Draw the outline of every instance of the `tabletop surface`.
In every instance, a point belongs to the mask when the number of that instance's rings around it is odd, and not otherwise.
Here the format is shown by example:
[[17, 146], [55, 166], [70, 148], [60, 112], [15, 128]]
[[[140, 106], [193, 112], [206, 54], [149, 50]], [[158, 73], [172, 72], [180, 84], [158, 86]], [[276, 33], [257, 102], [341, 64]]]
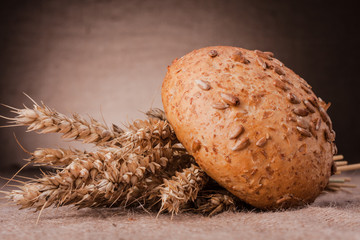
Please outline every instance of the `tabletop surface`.
[[[156, 219], [156, 213], [147, 213], [138, 210], [104, 209], [85, 209], [77, 210], [72, 207], [48, 208], [42, 212], [39, 223], [35, 225], [39, 214], [30, 209], [18, 210], [17, 206], [10, 204], [4, 199], [0, 199], [0, 239], [330, 239], [360, 239], [360, 172], [350, 173], [352, 183], [358, 184], [358, 188], [352, 189], [352, 194], [343, 192], [326, 194], [321, 196], [312, 204], [300, 209], [275, 212], [245, 211], [232, 213], [228, 212], [219, 214], [211, 218], [196, 214], [184, 213], [172, 217], [168, 214], [162, 214]], [[1, 180], [0, 186], [4, 185], [5, 180]], [[7, 186], [4, 190], [10, 190]]]

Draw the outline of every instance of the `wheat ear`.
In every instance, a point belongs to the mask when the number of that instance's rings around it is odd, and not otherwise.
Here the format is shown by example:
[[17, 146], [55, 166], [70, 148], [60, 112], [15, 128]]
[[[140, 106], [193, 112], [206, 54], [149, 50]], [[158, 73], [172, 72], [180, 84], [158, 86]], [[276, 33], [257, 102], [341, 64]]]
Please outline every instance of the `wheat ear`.
[[91, 177], [90, 170], [97, 166], [90, 161], [82, 160], [74, 160], [71, 164], [61, 171], [56, 174], [44, 174], [42, 178], [30, 180], [30, 182], [18, 187], [21, 190], [14, 190], [8, 193], [8, 198], [15, 202], [16, 204], [21, 205], [21, 208], [27, 208], [31, 207], [39, 210], [50, 206], [54, 204], [60, 205], [64, 205], [75, 199], [74, 198], [74, 191], [83, 187], [90, 181]]
[[147, 150], [153, 148], [158, 145], [163, 146], [168, 144], [172, 145], [178, 143], [178, 141], [172, 128], [168, 122], [166, 121], [155, 118], [151, 118], [144, 120], [136, 120], [131, 124], [127, 126], [128, 130], [113, 140], [109, 141], [108, 146], [121, 146], [125, 148], [129, 151], [142, 151]]
[[[138, 199], [143, 195], [142, 193], [149, 191], [162, 183], [162, 178], [172, 174], [174, 167], [178, 166], [175, 170], [179, 170], [184, 166], [182, 157], [168, 146], [154, 148], [140, 154], [124, 151], [124, 148], [113, 147], [102, 148], [95, 152], [89, 153], [80, 153], [72, 155], [72, 151], [67, 157], [69, 165], [55, 174], [45, 174], [41, 179], [35, 179], [31, 182], [20, 187], [20, 190], [9, 192], [8, 197], [24, 208], [33, 207], [38, 210], [53, 205], [61, 206], [64, 205], [73, 204], [82, 207], [126, 206]], [[42, 149], [39, 154], [33, 154], [39, 157], [33, 161], [49, 165], [62, 163], [60, 158], [56, 158], [55, 154], [60, 154], [61, 150], [47, 149]], [[51, 152], [53, 156], [49, 157], [49, 161], [43, 159], [44, 153]], [[175, 161], [181, 161], [181, 164]]]
[[211, 193], [208, 191], [202, 191], [199, 193], [197, 198], [195, 202], [195, 208], [193, 209], [195, 212], [199, 212], [206, 215], [211, 216], [218, 214], [225, 211], [236, 211], [237, 207], [237, 201], [235, 197], [231, 194], [225, 190], [222, 190], [218, 191], [210, 191]]
[[175, 176], [170, 179], [164, 179], [164, 183], [157, 188], [156, 190], [160, 193], [160, 197], [162, 202], [161, 207], [159, 213], [165, 210], [173, 214], [177, 214], [189, 201], [193, 202], [196, 198], [199, 191], [204, 186], [208, 179], [208, 178], [203, 170], [197, 166], [192, 163], [189, 168], [184, 169], [180, 172], [176, 172]]
[[23, 109], [19, 109], [5, 105], [3, 106], [10, 108], [12, 112], [16, 114], [16, 116], [12, 118], [1, 116], [3, 118], [9, 120], [9, 126], [27, 126], [27, 131], [36, 131], [40, 133], [61, 133], [63, 138], [67, 138], [81, 140], [85, 143], [93, 143], [100, 145], [121, 135], [123, 131], [115, 125], [113, 125], [113, 130], [98, 121], [90, 117], [90, 123], [81, 116], [74, 113], [72, 118], [66, 116], [50, 108], [44, 104], [40, 105], [35, 102], [32, 109], [25, 107]]
[[141, 154], [137, 154], [133, 152], [128, 153], [122, 148], [115, 149], [109, 148], [105, 148], [108, 153], [104, 155], [106, 159], [104, 163], [102, 171], [97, 175], [94, 182], [86, 188], [91, 190], [86, 194], [86, 199], [82, 199], [80, 203], [75, 203], [80, 207], [99, 207], [122, 206], [126, 207], [142, 205], [150, 209], [156, 199], [151, 199], [150, 194], [157, 187], [162, 184], [163, 178], [170, 178], [176, 171], [182, 169], [194, 159], [173, 149], [169, 145], [162, 147], [157, 147], [147, 150]]

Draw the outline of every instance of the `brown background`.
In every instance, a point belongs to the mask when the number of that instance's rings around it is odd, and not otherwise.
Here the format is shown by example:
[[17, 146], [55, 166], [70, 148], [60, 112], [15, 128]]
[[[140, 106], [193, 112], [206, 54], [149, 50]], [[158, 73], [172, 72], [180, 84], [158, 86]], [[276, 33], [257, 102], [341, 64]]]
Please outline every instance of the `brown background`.
[[[143, 117], [142, 112], [152, 107], [161, 107], [160, 88], [167, 67], [175, 57], [179, 57], [194, 49], [212, 45], [230, 45], [253, 49], [273, 51], [278, 58], [309, 82], [318, 96], [333, 103], [330, 112], [336, 132], [339, 151], [344, 154], [349, 161], [358, 162], [357, 153], [359, 130], [358, 117], [360, 95], [357, 88], [359, 63], [359, 22], [357, 7], [344, 1], [334, 4], [324, 1], [211, 1], [108, 1], [37, 1], [4, 1], [0, 7], [0, 102], [21, 108], [21, 103], [32, 104], [21, 92], [25, 92], [36, 100], [44, 102], [57, 110], [67, 114], [74, 112], [89, 114], [101, 120], [100, 108], [107, 122], [121, 123]], [[28, 157], [18, 147], [13, 136], [14, 131], [26, 149], [33, 151], [36, 147], [48, 147], [65, 146], [58, 136], [49, 136], [25, 133], [24, 128], [10, 129], [0, 129], [0, 166], [2, 170], [22, 164], [21, 158]], [[1, 106], [0, 114], [9, 116], [9, 111]], [[0, 119], [0, 126], [6, 122]]]

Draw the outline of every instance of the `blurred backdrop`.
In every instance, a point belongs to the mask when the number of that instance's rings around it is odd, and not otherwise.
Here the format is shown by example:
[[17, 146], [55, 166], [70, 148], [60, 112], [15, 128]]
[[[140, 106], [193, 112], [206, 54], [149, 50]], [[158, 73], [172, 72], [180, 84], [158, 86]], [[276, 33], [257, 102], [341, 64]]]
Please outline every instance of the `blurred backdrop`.
[[[37, 101], [42, 101], [59, 111], [68, 114], [74, 112], [91, 115], [101, 120], [101, 112], [108, 123], [122, 123], [144, 117], [142, 112], [152, 107], [162, 107], [160, 92], [161, 84], [168, 66], [174, 58], [179, 57], [195, 49], [211, 45], [228, 45], [274, 52], [276, 57], [309, 82], [318, 96], [332, 103], [329, 113], [332, 118], [337, 135], [337, 144], [340, 152], [351, 162], [359, 162], [357, 146], [360, 133], [358, 122], [360, 95], [357, 88], [359, 63], [359, 20], [357, 7], [342, 1], [274, 1], [239, 0], [235, 1], [206, 0], [188, 1], [184, 0], [162, 1], [73, 1], [69, 0], [57, 1], [46, 0], [18, 1], [1, 1], [0, 10], [0, 102], [20, 108], [23, 103], [30, 106], [31, 102], [21, 92], [27, 93]], [[68, 142], [63, 143], [58, 136], [52, 134], [48, 136], [25, 132], [25, 128], [1, 128], [0, 133], [0, 166], [2, 170], [16, 168], [24, 163], [22, 159], [28, 157], [18, 146], [14, 139], [13, 132], [27, 150], [33, 151], [38, 147], [68, 146]], [[0, 106], [0, 115], [11, 116], [6, 108]], [[0, 125], [5, 125], [7, 121], [0, 119]]]

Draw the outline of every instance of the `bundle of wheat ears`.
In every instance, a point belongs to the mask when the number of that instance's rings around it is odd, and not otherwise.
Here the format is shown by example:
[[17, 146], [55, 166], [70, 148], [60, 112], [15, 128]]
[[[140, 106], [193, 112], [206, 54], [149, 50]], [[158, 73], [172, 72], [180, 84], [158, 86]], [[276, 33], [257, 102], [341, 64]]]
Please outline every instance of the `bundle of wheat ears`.
[[[22, 183], [16, 187], [20, 190], [3, 191], [9, 199], [24, 208], [34, 208], [40, 211], [47, 207], [54, 206], [74, 205], [79, 208], [90, 207], [114, 207], [141, 208], [147, 211], [169, 212], [173, 215], [183, 211], [199, 212], [210, 216], [223, 211], [234, 211], [238, 209], [242, 209], [245, 205], [234, 196], [208, 177], [204, 171], [200, 168], [178, 140], [163, 111], [159, 109], [152, 109], [146, 113], [147, 120], [137, 120], [128, 125], [126, 131], [113, 124], [111, 128], [104, 124], [92, 118], [88, 121], [78, 114], [68, 117], [48, 107], [44, 103], [38, 104], [34, 101], [33, 108], [26, 108], [20, 109], [4, 105], [17, 115], [12, 118], [1, 116], [10, 121], [7, 127], [18, 126], [27, 126], [27, 131], [35, 131], [39, 133], [59, 133], [65, 138], [95, 144], [98, 151], [90, 152], [74, 149], [63, 149], [41, 148], [31, 153], [26, 165], [31, 164], [53, 168], [55, 171], [44, 172], [41, 178], [26, 178], [26, 182], [12, 178], [11, 180]], [[351, 179], [344, 177], [332, 177], [324, 192], [344, 190], [356, 186], [348, 183]], [[334, 159], [337, 166], [337, 173], [358, 168], [358, 164], [354, 165], [348, 165], [341, 155], [335, 155]]]
[[27, 165], [31, 164], [52, 168], [57, 171], [44, 172], [41, 178], [28, 179], [24, 182], [13, 178], [8, 180], [22, 183], [17, 186], [20, 190], [4, 192], [8, 198], [23, 208], [34, 208], [38, 211], [50, 206], [74, 205], [79, 208], [90, 207], [123, 207], [130, 208], [139, 207], [143, 209], [161, 212], [165, 211], [176, 214], [182, 211], [193, 211], [211, 215], [227, 210], [235, 210], [239, 205], [237, 199], [210, 179], [202, 169], [198, 167], [192, 156], [188, 154], [182, 144], [178, 141], [172, 128], [167, 121], [163, 111], [159, 109], [152, 109], [146, 113], [148, 119], [134, 121], [124, 130], [113, 124], [111, 128], [104, 124], [92, 118], [88, 121], [78, 114], [68, 117], [48, 107], [44, 103], [38, 104], [34, 101], [33, 108], [19, 109], [5, 105], [17, 116], [11, 118], [0, 116], [10, 121], [6, 127], [27, 126], [27, 131], [35, 131], [39, 133], [59, 133], [65, 138], [95, 144], [98, 150], [94, 152], [88, 152], [75, 149], [63, 149], [41, 148], [32, 153], [27, 151], [30, 155]]

